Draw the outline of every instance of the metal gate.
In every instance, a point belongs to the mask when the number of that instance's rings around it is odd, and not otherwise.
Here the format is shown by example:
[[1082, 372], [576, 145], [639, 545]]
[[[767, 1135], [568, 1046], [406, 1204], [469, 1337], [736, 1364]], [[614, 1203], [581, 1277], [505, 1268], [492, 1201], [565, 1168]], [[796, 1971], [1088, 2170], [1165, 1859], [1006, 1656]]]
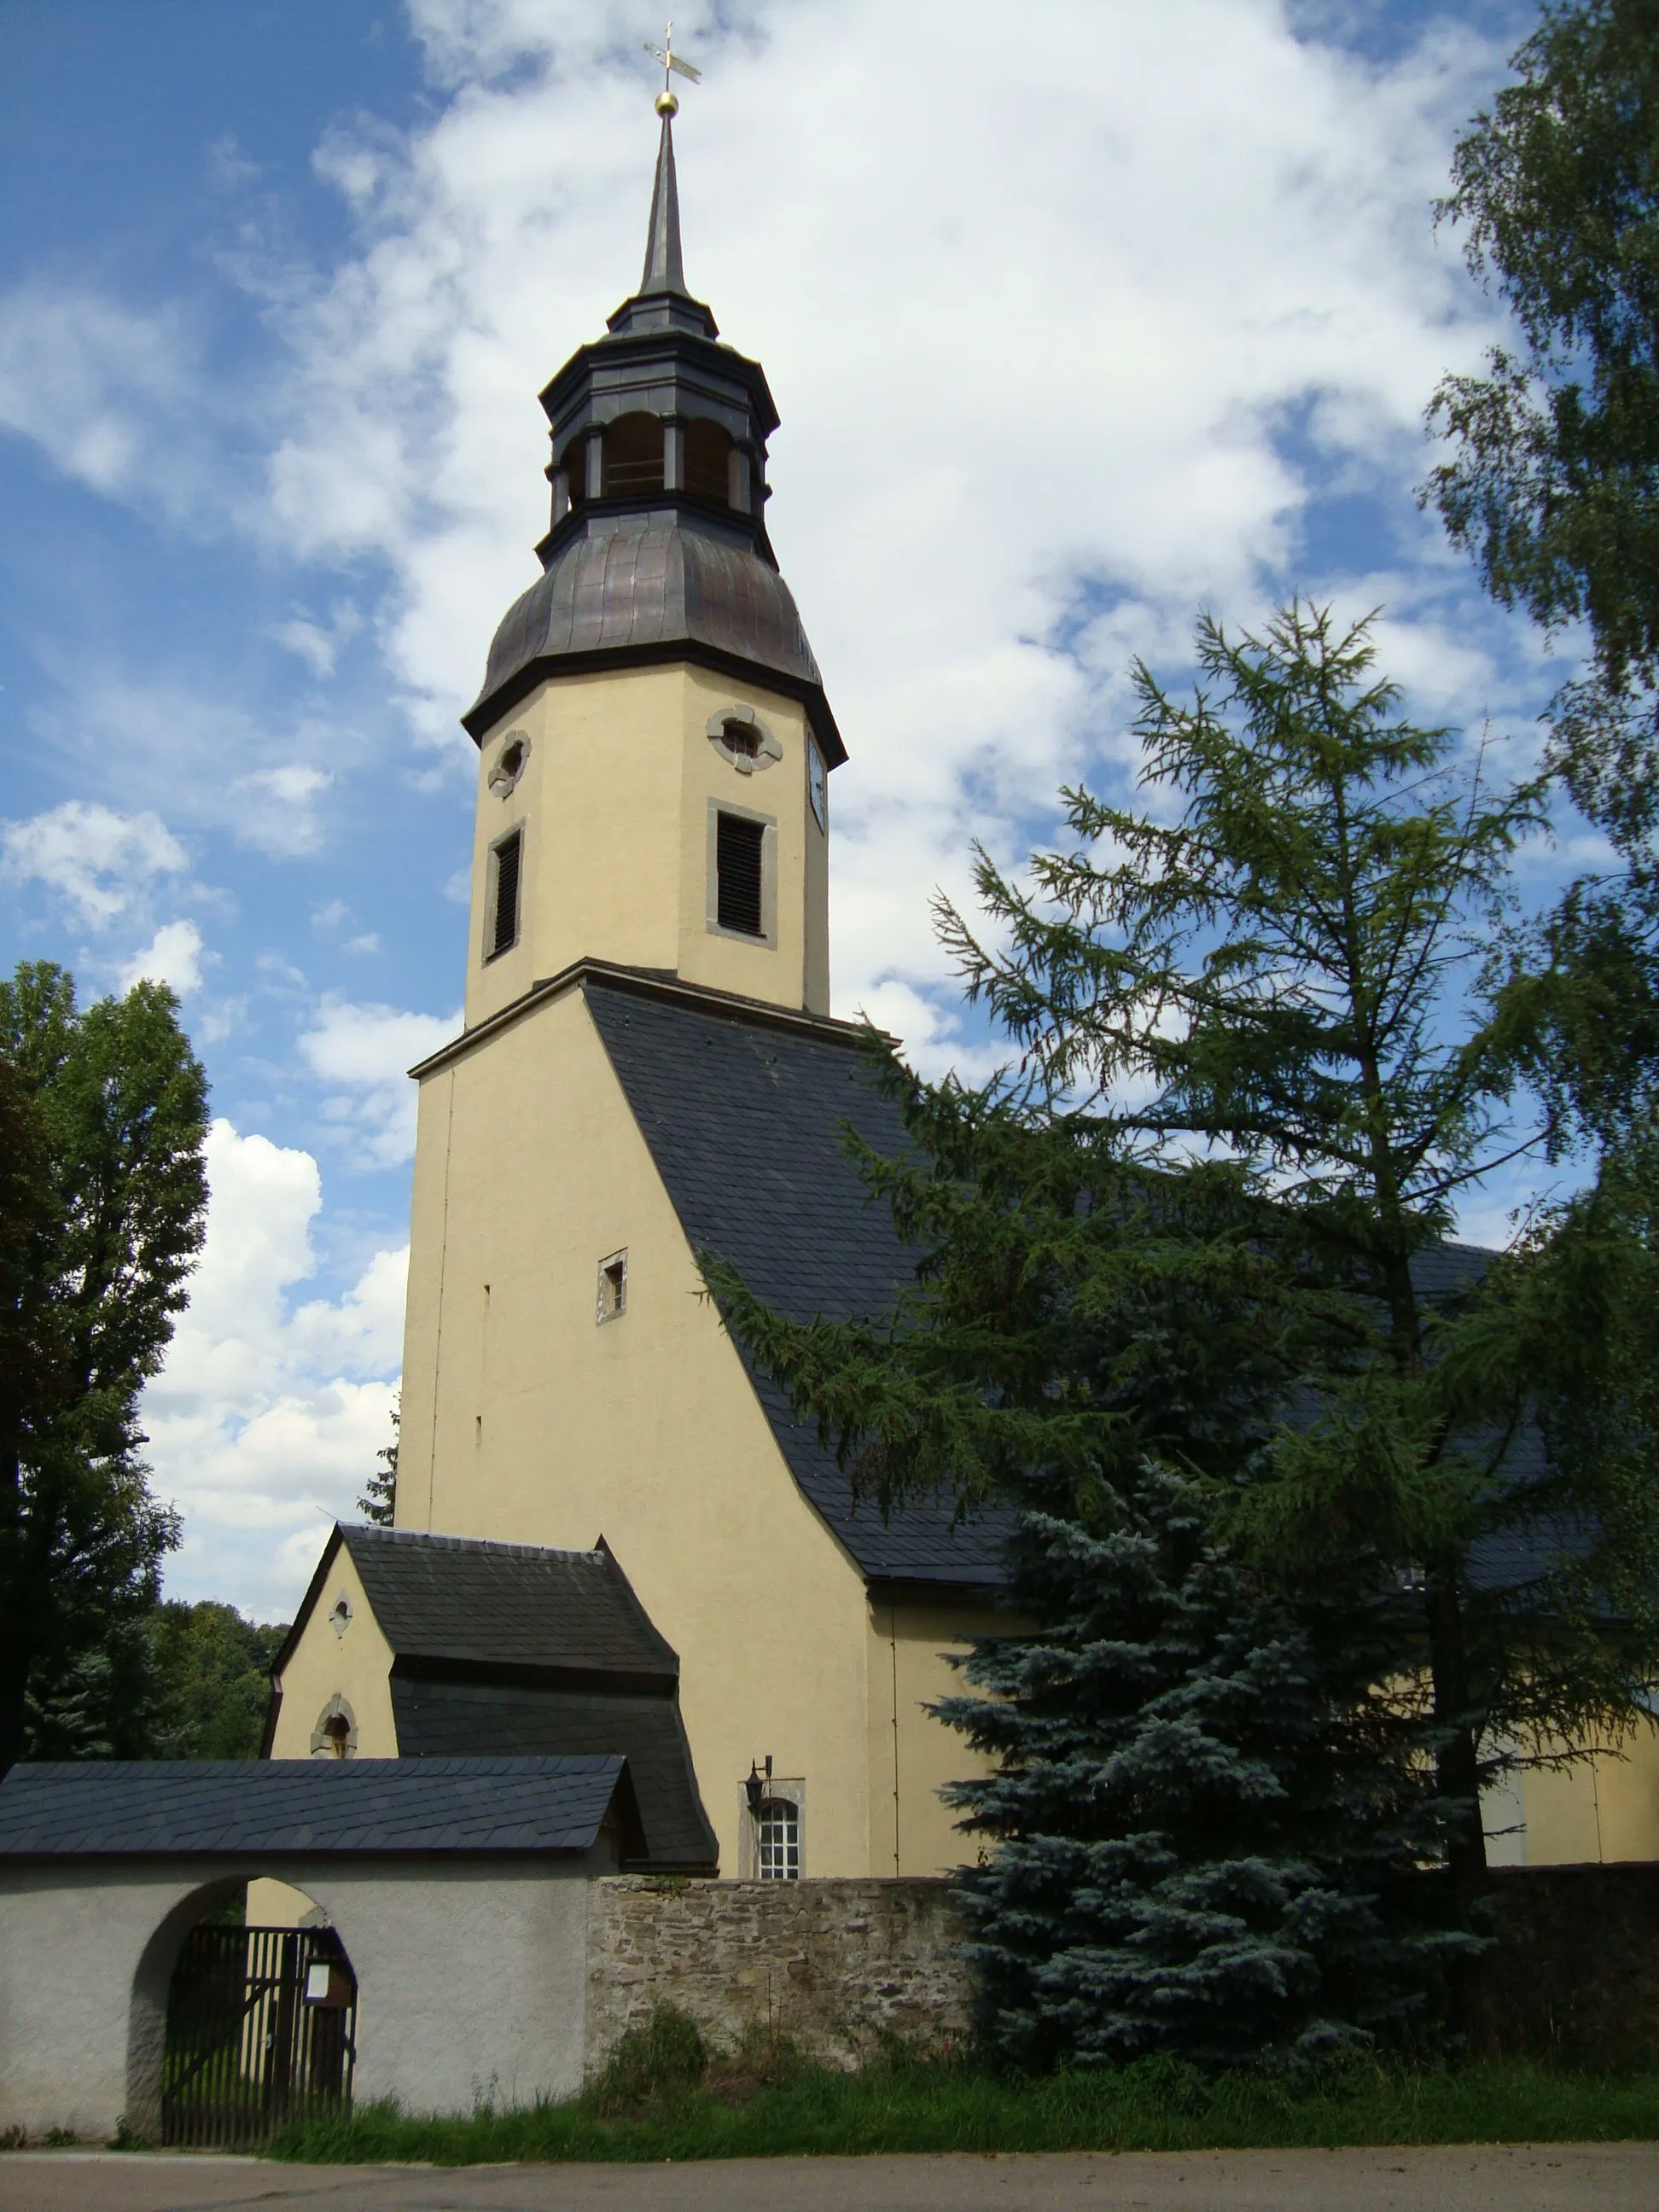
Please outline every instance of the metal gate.
[[223, 2147], [258, 2142], [287, 2119], [340, 2112], [349, 2106], [355, 2050], [356, 1980], [343, 1949], [333, 1929], [199, 1925], [189, 1933], [171, 1982], [162, 2088], [162, 2140], [165, 2144]]

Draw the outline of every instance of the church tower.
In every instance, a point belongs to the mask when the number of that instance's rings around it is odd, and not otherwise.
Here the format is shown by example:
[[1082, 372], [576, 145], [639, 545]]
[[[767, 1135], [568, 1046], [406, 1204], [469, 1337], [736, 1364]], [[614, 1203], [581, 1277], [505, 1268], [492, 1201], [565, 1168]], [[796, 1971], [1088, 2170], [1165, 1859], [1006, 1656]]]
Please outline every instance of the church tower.
[[[768, 441], [779, 419], [761, 366], [724, 343], [684, 276], [670, 94], [666, 93], [641, 286], [546, 386], [552, 498], [540, 578], [501, 622], [467, 726], [479, 750], [463, 1032], [421, 1065], [395, 1530], [381, 1540], [348, 1531], [326, 1558], [295, 1644], [277, 1744], [354, 1741], [361, 1751], [597, 1750], [623, 1744], [639, 1767], [654, 1863], [782, 1875], [931, 1872], [956, 1854], [938, 1785], [961, 1770], [962, 1747], [925, 1710], [952, 1680], [941, 1657], [995, 1601], [1000, 1552], [940, 1504], [881, 1517], [721, 1326], [698, 1256], [719, 1253], [780, 1311], [884, 1312], [913, 1264], [848, 1156], [847, 1126], [890, 1156], [906, 1142], [895, 1105], [873, 1085], [862, 1031], [829, 1015], [827, 777], [846, 755], [767, 528]], [[570, 1578], [640, 1606], [667, 1655], [636, 1687], [586, 1597], [552, 1628], [516, 1588], [561, 1589]], [[696, 1784], [670, 1790], [664, 1683], [673, 1685]], [[387, 1544], [397, 1589], [368, 1587]], [[592, 1679], [610, 1683], [602, 1711], [585, 1707]], [[433, 1669], [462, 1670], [438, 1698]]]
[[470, 1030], [582, 959], [599, 959], [817, 1014], [828, 1013], [827, 774], [846, 757], [817, 669], [766, 532], [767, 441], [779, 421], [762, 367], [720, 341], [714, 315], [684, 286], [670, 94], [666, 96], [640, 289], [610, 317], [606, 336], [578, 349], [539, 395], [551, 430], [551, 526], [538, 550], [545, 573], [505, 617], [492, 643], [483, 691], [463, 720], [480, 748], [465, 1017]]

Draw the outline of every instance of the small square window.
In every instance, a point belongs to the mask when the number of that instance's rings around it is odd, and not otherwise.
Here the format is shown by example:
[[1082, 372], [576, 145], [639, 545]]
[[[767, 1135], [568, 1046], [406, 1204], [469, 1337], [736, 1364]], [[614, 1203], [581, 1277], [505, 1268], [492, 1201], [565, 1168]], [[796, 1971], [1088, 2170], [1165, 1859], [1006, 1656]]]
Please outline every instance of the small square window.
[[600, 1325], [620, 1317], [626, 1310], [627, 1301], [628, 1253], [625, 1249], [610, 1255], [599, 1263], [595, 1320]]

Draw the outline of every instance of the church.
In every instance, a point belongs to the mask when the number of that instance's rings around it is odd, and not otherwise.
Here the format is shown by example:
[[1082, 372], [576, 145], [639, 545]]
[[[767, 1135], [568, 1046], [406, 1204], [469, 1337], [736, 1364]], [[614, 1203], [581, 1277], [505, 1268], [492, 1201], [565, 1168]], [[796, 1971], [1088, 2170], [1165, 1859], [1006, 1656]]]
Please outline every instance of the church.
[[802, 1318], [884, 1310], [910, 1263], [845, 1152], [846, 1127], [890, 1152], [901, 1141], [896, 1109], [872, 1091], [860, 1030], [830, 1016], [830, 780], [847, 750], [767, 529], [768, 441], [779, 420], [762, 366], [726, 344], [684, 278], [670, 94], [666, 93], [641, 286], [546, 386], [552, 497], [540, 579], [504, 616], [465, 726], [479, 750], [463, 1033], [421, 1065], [395, 1528], [336, 1530], [278, 1662], [266, 1753], [280, 1757], [623, 1752], [635, 1777], [651, 1869], [763, 1876], [931, 1875], [960, 1861], [964, 1846], [937, 1793], [974, 1755], [924, 1709], [956, 1680], [945, 1655], [995, 1621], [1002, 1531], [994, 1518], [955, 1526], [948, 1500], [881, 1516], [724, 1331], [697, 1268], [700, 1249], [730, 1259], [769, 1304]]
[[[465, 726], [479, 750], [462, 1034], [421, 1064], [395, 1527], [335, 1529], [276, 1667], [264, 1753], [281, 1758], [604, 1753], [626, 1756], [641, 1811], [637, 1870], [763, 1878], [933, 1875], [965, 1855], [939, 1787], [973, 1771], [974, 1753], [927, 1710], [957, 1682], [949, 1656], [998, 1624], [1004, 1527], [996, 1514], [957, 1523], [947, 1499], [880, 1515], [724, 1330], [698, 1271], [699, 1251], [726, 1258], [772, 1307], [801, 1319], [882, 1313], [913, 1263], [847, 1155], [847, 1129], [890, 1155], [903, 1142], [896, 1108], [873, 1090], [860, 1030], [830, 1016], [830, 780], [848, 754], [767, 528], [768, 441], [779, 420], [762, 366], [728, 346], [684, 276], [670, 92], [666, 92], [641, 285], [539, 395], [551, 428], [551, 516], [538, 580], [504, 616]], [[1659, 1733], [1582, 1763], [1527, 1774], [1486, 1805], [1490, 1860], [1539, 1863], [1659, 1858]]]

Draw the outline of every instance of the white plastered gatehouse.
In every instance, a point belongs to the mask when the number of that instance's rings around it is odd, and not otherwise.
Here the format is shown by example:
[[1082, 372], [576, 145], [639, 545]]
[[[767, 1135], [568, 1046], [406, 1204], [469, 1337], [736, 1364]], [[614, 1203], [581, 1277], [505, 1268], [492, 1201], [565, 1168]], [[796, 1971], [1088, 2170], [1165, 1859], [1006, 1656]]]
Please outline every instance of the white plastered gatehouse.
[[[181, 1951], [208, 1914], [262, 1875], [305, 1892], [329, 1933], [327, 1957], [292, 1990], [288, 2041], [297, 2049], [307, 2006], [351, 2005], [348, 2037], [310, 2049], [311, 2067], [330, 2059], [334, 2088], [365, 2099], [396, 2096], [412, 2110], [462, 2111], [485, 2096], [512, 2105], [574, 2094], [582, 2078], [590, 1881], [643, 1850], [627, 1762], [615, 1756], [534, 1758], [100, 1763], [19, 1765], [0, 1784], [0, 2128], [110, 2137], [122, 2120], [139, 2137], [200, 2140], [164, 2120], [163, 2088], [181, 2078], [168, 2024]], [[257, 2039], [246, 2037], [234, 2092], [242, 2090]]]

